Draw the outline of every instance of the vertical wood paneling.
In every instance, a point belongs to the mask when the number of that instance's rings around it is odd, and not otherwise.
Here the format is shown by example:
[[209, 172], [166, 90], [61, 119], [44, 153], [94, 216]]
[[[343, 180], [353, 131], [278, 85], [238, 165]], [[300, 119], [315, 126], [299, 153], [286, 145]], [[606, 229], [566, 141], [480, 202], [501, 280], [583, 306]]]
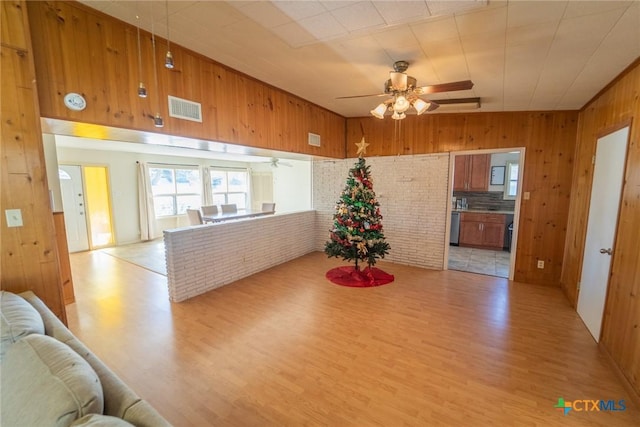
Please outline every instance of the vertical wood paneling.
[[[51, 1], [47, 2], [28, 2], [28, 9], [34, 35], [34, 53], [42, 117], [46, 117], [209, 140], [330, 157], [344, 157], [345, 118], [223, 66], [175, 44], [170, 45], [176, 68], [170, 71], [164, 67], [164, 58], [167, 48], [166, 41], [156, 36], [155, 50], [158, 92], [155, 87], [153, 68], [153, 51], [149, 33], [141, 31], [142, 74], [138, 70], [138, 56], [136, 28], [85, 6], [78, 2]], [[167, 94], [201, 103], [203, 107], [204, 124], [168, 117]], [[88, 101], [87, 108], [79, 113], [64, 108], [62, 97], [68, 92], [82, 93]], [[322, 147], [312, 147], [307, 144], [308, 131], [321, 135]], [[145, 100], [136, 96], [141, 74], [149, 94]], [[163, 129], [154, 128], [153, 117], [158, 111], [164, 119], [165, 125]]]
[[627, 123], [631, 123], [631, 129], [615, 245], [611, 266], [611, 273], [603, 321], [601, 342], [635, 390], [640, 394], [640, 241], [638, 232], [640, 223], [640, 61], [636, 61], [632, 66], [580, 112], [580, 123], [575, 156], [576, 162], [573, 174], [575, 182], [569, 209], [569, 220], [561, 285], [572, 304], [576, 305], [586, 237], [589, 204], [593, 175], [592, 159], [595, 154], [597, 139], [611, 130]]
[[[369, 118], [347, 119], [347, 156], [356, 156], [355, 144], [362, 136], [363, 129], [368, 143], [367, 154], [371, 156], [406, 154], [422, 154], [464, 150], [525, 147], [526, 151], [522, 189], [531, 193], [531, 199], [522, 201], [514, 280], [532, 283], [559, 285], [563, 259], [569, 197], [571, 190], [572, 166], [577, 128], [577, 111], [562, 112], [532, 112], [449, 114], [411, 116], [399, 122], [402, 129], [398, 132], [398, 121]], [[537, 260], [545, 260], [545, 269], [537, 269]]]
[[[62, 301], [58, 257], [46, 176], [37, 97], [35, 92], [33, 60], [30, 50], [29, 30], [24, 2], [2, 2], [0, 25], [3, 29], [3, 42], [0, 54], [0, 66], [2, 70], [0, 110], [2, 117], [0, 135], [0, 156], [2, 164], [1, 206], [0, 211], [7, 209], [21, 209], [23, 221], [23, 227], [8, 227], [4, 217], [1, 223], [1, 238], [0, 289], [16, 292], [32, 290], [49, 306], [56, 315], [66, 322], [66, 315]], [[6, 34], [9, 40], [25, 42], [23, 46], [17, 47], [4, 43]], [[9, 26], [7, 19], [13, 20]]]

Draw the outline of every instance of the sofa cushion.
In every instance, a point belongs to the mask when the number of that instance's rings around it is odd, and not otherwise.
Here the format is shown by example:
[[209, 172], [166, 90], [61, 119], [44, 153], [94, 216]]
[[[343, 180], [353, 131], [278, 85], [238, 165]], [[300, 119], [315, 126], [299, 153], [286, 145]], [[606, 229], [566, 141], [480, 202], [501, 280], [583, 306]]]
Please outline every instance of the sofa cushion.
[[48, 336], [33, 334], [21, 339], [10, 347], [1, 363], [0, 369], [2, 373], [0, 386], [2, 390], [0, 417], [0, 425], [15, 426], [68, 426], [75, 420], [87, 414], [103, 412], [103, 395], [100, 380], [88, 363], [68, 346]]
[[116, 417], [99, 414], [89, 414], [75, 421], [71, 425], [71, 427], [129, 427], [134, 425], [122, 419]]
[[1, 336], [0, 347], [0, 361], [8, 349], [13, 343], [26, 336], [34, 333], [39, 334], [44, 334], [45, 332], [43, 320], [37, 310], [23, 298], [10, 292], [0, 291], [0, 332]]

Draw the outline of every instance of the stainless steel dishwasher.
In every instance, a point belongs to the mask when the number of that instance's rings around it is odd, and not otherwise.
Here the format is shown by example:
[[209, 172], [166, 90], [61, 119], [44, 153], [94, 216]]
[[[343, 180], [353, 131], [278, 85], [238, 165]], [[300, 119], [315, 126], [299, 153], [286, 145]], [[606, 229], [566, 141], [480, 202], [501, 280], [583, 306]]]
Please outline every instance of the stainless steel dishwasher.
[[450, 240], [450, 245], [459, 245], [460, 221], [460, 212], [451, 212], [451, 217]]

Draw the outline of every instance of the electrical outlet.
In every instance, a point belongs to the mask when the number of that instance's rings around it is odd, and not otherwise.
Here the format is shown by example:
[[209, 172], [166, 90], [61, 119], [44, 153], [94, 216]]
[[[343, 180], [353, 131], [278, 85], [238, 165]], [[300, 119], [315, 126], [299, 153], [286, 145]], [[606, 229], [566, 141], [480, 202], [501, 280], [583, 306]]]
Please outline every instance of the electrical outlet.
[[537, 264], [537, 268], [540, 269], [544, 269], [544, 260], [538, 260]]

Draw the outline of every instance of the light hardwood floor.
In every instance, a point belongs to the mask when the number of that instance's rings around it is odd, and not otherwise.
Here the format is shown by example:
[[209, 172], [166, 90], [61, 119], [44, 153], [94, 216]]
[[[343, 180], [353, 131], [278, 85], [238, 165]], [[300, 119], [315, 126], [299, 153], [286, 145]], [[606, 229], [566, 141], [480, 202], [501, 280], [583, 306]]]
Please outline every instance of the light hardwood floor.
[[[329, 283], [324, 277], [326, 270], [345, 263], [314, 253], [176, 305], [168, 302], [165, 277], [97, 251], [71, 255], [77, 302], [67, 307], [70, 328], [125, 381], [177, 426], [286, 426], [309, 425], [348, 426], [525, 426], [639, 426], [640, 412], [576, 314], [559, 289], [509, 282], [505, 279], [453, 271], [433, 271], [386, 263], [376, 265], [397, 277], [394, 283], [376, 288], [346, 288]], [[560, 396], [567, 400], [589, 399], [626, 400], [625, 412], [571, 412], [565, 416], [554, 406]]]

